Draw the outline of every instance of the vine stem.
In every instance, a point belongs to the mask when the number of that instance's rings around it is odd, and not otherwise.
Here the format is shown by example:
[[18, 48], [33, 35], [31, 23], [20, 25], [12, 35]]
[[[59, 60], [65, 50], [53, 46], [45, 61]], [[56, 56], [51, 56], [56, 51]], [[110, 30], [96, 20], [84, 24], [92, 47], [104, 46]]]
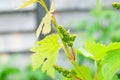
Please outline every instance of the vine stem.
[[94, 80], [98, 80], [97, 68], [97, 61], [95, 59], [94, 64], [95, 73], [94, 76]]
[[75, 62], [76, 60], [76, 56], [75, 51], [73, 47], [71, 47], [73, 58]]
[[[57, 31], [60, 38], [62, 42], [64, 47], [64, 51], [65, 51], [70, 61], [71, 60], [73, 59], [70, 53], [69, 49], [66, 44], [62, 39], [62, 36], [58, 29], [58, 26], [60, 25], [58, 25], [56, 20], [54, 16], [52, 14], [52, 23], [53, 23], [56, 30]], [[44, 1], [40, 1], [42, 2], [38, 2], [41, 4], [42, 4], [42, 5], [46, 12], [50, 12], [49, 11]]]
[[[62, 36], [58, 29], [58, 25], [59, 26], [57, 22], [55, 17], [54, 16], [53, 14], [52, 16], [52, 23], [53, 23], [56, 30], [57, 31], [60, 38], [62, 42], [64, 47], [64, 51], [65, 51], [71, 63], [73, 64], [77, 71], [81, 71], [80, 70], [80, 67], [79, 70], [77, 65], [76, 67], [76, 65], [75, 62], [76, 64], [75, 57], [75, 52], [72, 46], [72, 54], [74, 55], [74, 59], [73, 56], [71, 54], [69, 49], [65, 42], [62, 40]], [[44, 2], [43, 0], [42, 5], [43, 3], [43, 8], [44, 8], [46, 12], [50, 12], [49, 11], [45, 3]], [[83, 80], [81, 78], [77, 78], [79, 80]], [[80, 72], [81, 74], [82, 76], [82, 73]], [[85, 78], [84, 75], [83, 77]]]
[[[62, 42], [64, 46], [64, 50], [66, 53], [71, 63], [73, 64], [77, 71], [80, 71], [80, 67], [79, 69], [78, 66], [76, 66], [75, 62], [76, 64], [76, 62], [71, 55], [69, 49], [65, 43], [64, 42], [63, 40]], [[57, 22], [53, 22], [56, 21], [54, 17], [54, 15], [52, 21], [59, 35], [62, 41], [62, 37], [57, 27], [58, 23], [57, 25]], [[78, 80], [83, 80], [79, 78], [78, 78]], [[83, 77], [85, 78], [82, 74], [81, 72], [80, 72]], [[75, 50], [73, 49], [72, 47], [73, 51]], [[74, 54], [75, 54], [75, 53], [74, 52]]]
[[54, 16], [52, 16], [52, 23], [53, 23], [55, 28], [59, 35], [64, 46], [64, 50], [66, 53], [69, 59], [72, 60], [72, 57], [70, 53], [69, 49], [66, 44], [62, 39], [62, 36], [58, 29], [58, 25]]
[[[66, 44], [62, 39], [62, 36], [58, 29], [59, 24], [58, 26], [56, 19], [52, 14], [52, 23], [53, 23], [55, 28], [58, 33], [58, 35], [59, 35], [64, 47], [64, 51], [65, 51], [70, 61], [76, 60], [74, 59], [75, 58], [75, 52], [73, 48], [72, 49], [72, 53], [74, 56], [74, 58], [73, 57], [70, 52], [69, 49]], [[44, 1], [39, 1], [40, 4], [44, 4], [42, 5], [46, 12], [50, 12], [49, 11]]]

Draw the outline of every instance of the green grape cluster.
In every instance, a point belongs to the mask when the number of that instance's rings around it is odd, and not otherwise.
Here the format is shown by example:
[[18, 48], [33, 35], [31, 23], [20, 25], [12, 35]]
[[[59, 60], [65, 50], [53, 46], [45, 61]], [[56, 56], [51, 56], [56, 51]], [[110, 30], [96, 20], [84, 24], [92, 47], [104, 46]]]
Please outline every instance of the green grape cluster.
[[113, 1], [112, 6], [118, 9], [120, 9], [120, 3], [116, 2], [114, 2]]
[[73, 70], [71, 71], [68, 70], [58, 66], [54, 65], [54, 69], [58, 71], [60, 74], [61, 72], [63, 76], [67, 78], [73, 78], [73, 72], [75, 75], [75, 72]]
[[62, 40], [67, 43], [68, 46], [73, 46], [73, 43], [76, 37], [76, 34], [70, 35], [69, 31], [68, 31], [64, 28], [61, 26], [58, 27], [58, 28], [60, 32], [62, 35]]

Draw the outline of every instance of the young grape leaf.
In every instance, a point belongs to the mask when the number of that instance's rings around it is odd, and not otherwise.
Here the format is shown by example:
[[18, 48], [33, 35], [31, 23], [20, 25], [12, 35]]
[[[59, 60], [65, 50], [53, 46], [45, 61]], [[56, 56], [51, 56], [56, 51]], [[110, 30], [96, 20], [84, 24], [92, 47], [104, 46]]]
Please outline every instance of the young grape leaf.
[[78, 48], [80, 49], [76, 49], [78, 50], [80, 54], [82, 54], [86, 57], [94, 58], [94, 56], [83, 48]]
[[120, 49], [118, 50], [109, 51], [107, 54], [108, 55], [104, 57], [101, 63], [102, 65], [102, 75], [104, 76], [104, 80], [112, 80], [113, 77], [118, 69], [120, 69]]
[[74, 79], [67, 78], [63, 76], [62, 76], [63, 80], [76, 80]]
[[26, 7], [38, 1], [39, 0], [26, 0], [26, 2], [16, 9], [26, 8], [24, 7]]
[[120, 42], [113, 42], [115, 43], [110, 43], [107, 48], [107, 51], [110, 51], [120, 49]]
[[99, 70], [97, 74], [98, 74], [98, 80], [104, 80], [104, 78], [101, 71], [101, 68], [99, 68]]
[[48, 12], [47, 13], [43, 18], [36, 32], [36, 35], [38, 38], [41, 33], [43, 34], [46, 34], [50, 32], [51, 30], [51, 21], [53, 14], [54, 10], [55, 12], [54, 0], [52, 0], [51, 5], [50, 11]]
[[79, 66], [77, 63], [73, 62], [73, 63], [75, 66], [75, 70], [77, 74], [77, 78], [78, 77], [82, 80], [93, 80], [91, 74], [91, 72], [89, 68], [85, 66]]
[[[50, 12], [49, 10], [43, 18], [40, 25], [39, 26], [36, 32], [36, 36], [39, 37], [39, 35], [42, 31], [43, 34], [46, 34], [50, 32], [51, 30], [51, 21], [54, 10], [55, 12], [55, 7], [54, 0], [52, 0], [51, 5]], [[46, 5], [44, 4], [46, 3], [42, 0], [27, 0], [24, 4], [17, 8], [18, 9], [24, 8], [36, 2], [39, 2], [45, 10], [48, 10]]]
[[91, 72], [89, 68], [85, 66], [80, 66], [80, 67], [82, 74], [83, 74], [88, 78], [86, 79], [84, 80], [93, 80], [91, 74]]
[[46, 8], [46, 6], [43, 0], [26, 0], [24, 4], [23, 4], [16, 9], [19, 9], [24, 8], [36, 2], [39, 2], [43, 8]]
[[34, 47], [31, 48], [31, 52], [32, 51], [36, 53], [31, 56], [33, 69], [34, 71], [38, 69], [38, 68], [42, 66], [42, 70], [43, 72], [47, 71], [47, 74], [51, 76], [52, 77], [54, 77], [54, 70], [53, 65], [54, 65], [56, 61], [56, 57], [58, 53], [58, 51], [60, 48], [60, 43], [59, 45], [58, 40], [59, 38], [57, 34], [53, 34], [48, 36], [47, 37], [40, 41], [36, 42]]
[[[46, 34], [50, 32], [51, 30], [51, 16], [53, 16], [49, 13], [48, 13], [44, 16], [46, 17], [43, 17], [42, 21], [39, 26], [36, 32], [36, 36], [39, 37], [39, 34], [42, 32], [44, 34]], [[42, 29], [43, 29], [44, 30], [42, 30]]]
[[94, 42], [96, 41], [89, 40], [91, 41], [86, 41], [85, 44], [85, 50], [84, 48], [80, 48], [78, 49], [81, 53], [82, 54], [87, 57], [91, 58], [95, 60], [99, 60], [103, 58], [106, 54], [106, 52], [107, 50], [105, 45], [98, 43]]
[[55, 10], [55, 2], [56, 1], [52, 0], [51, 5], [50, 11], [52, 14]]
[[85, 50], [84, 48], [80, 48], [78, 49], [81, 53], [82, 54], [87, 57], [89, 57], [96, 60], [101, 60], [106, 54], [107, 56], [107, 52], [114, 50], [116, 50], [120, 49], [120, 42], [117, 42], [111, 43], [107, 46], [106, 46], [102, 44], [94, 42], [96, 41], [90, 40], [88, 41], [86, 41], [85, 44]]
[[86, 41], [85, 44], [85, 49], [90, 53], [93, 55], [95, 60], [99, 60], [103, 58], [106, 54], [106, 50], [107, 52], [106, 47], [106, 46], [102, 44], [98, 43], [94, 42], [96, 41], [91, 40], [90, 41]]

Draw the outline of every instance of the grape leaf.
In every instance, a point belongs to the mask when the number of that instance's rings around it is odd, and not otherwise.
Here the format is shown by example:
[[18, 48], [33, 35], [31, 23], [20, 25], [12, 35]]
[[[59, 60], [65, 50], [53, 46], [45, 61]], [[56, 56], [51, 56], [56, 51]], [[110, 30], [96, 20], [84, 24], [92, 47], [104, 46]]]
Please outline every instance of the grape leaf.
[[69, 78], [65, 78], [67, 77], [62, 76], [63, 79], [61, 80], [74, 80], [76, 79]]
[[120, 42], [113, 42], [115, 43], [110, 43], [107, 48], [107, 51], [110, 51], [120, 49]]
[[38, 2], [43, 6], [41, 7], [46, 8], [46, 6], [43, 0], [26, 0], [25, 3], [22, 4], [22, 5], [17, 8], [18, 9], [24, 8], [36, 2]]
[[[98, 80], [105, 80], [101, 72], [99, 72], [98, 76]], [[112, 79], [110, 80], [120, 80], [116, 74], [112, 77]]]
[[[97, 43], [96, 43], [93, 41], [87, 41], [85, 44], [85, 49], [81, 48], [79, 48], [80, 51], [84, 56], [92, 58], [96, 60], [102, 60], [101, 67], [102, 71], [101, 69], [99, 76], [100, 80], [114, 80], [118, 78], [113, 78], [113, 77], [115, 74], [118, 68], [120, 68], [120, 42], [111, 43], [107, 46]], [[90, 55], [92, 54], [93, 56]]]
[[[50, 11], [48, 12], [47, 13], [43, 18], [36, 32], [36, 35], [38, 38], [41, 33], [43, 34], [46, 34], [50, 32], [51, 30], [51, 21], [53, 14], [54, 10], [55, 12], [54, 0], [52, 0], [51, 5]], [[43, 30], [42, 31], [42, 29], [43, 29]]]
[[[42, 31], [43, 34], [46, 34], [50, 32], [51, 30], [51, 16], [52, 16], [49, 12], [43, 17], [42, 21], [39, 26], [36, 32], [36, 36], [39, 37], [39, 35]], [[42, 29], [43, 27], [43, 31]]]
[[83, 56], [88, 57], [93, 58], [94, 56], [83, 48], [82, 47], [76, 50], [80, 52], [78, 53], [85, 55]]
[[16, 9], [19, 9], [24, 8], [38, 1], [39, 0], [26, 0], [24, 4], [23, 4]]
[[93, 59], [98, 60], [102, 59], [106, 54], [106, 52], [107, 50], [105, 45], [98, 43], [94, 42], [96, 41], [90, 40], [85, 42], [85, 47], [86, 51], [87, 51], [91, 54], [93, 55]]
[[73, 63], [75, 66], [75, 70], [77, 74], [77, 78], [78, 77], [83, 80], [93, 80], [91, 74], [90, 69], [88, 67], [84, 66], [79, 66], [77, 63], [73, 62]]
[[36, 42], [34, 47], [31, 48], [31, 52], [32, 51], [36, 53], [31, 56], [33, 69], [34, 71], [38, 69], [38, 68], [42, 66], [42, 70], [43, 72], [47, 71], [47, 74], [54, 78], [54, 70], [53, 65], [54, 65], [56, 61], [56, 57], [58, 53], [58, 51], [60, 48], [60, 43], [59, 45], [58, 40], [59, 38], [57, 34], [53, 34], [48, 36], [47, 37], [40, 41]]
[[109, 51], [107, 54], [109, 55], [105, 56], [105, 58], [103, 58], [102, 63], [101, 61], [102, 67], [102, 73], [104, 77], [104, 80], [112, 80], [113, 77], [118, 69], [120, 69], [120, 49], [118, 50]]
[[[43, 34], [46, 34], [50, 32], [51, 30], [51, 21], [53, 14], [54, 10], [55, 12], [55, 7], [54, 0], [52, 0], [51, 5], [50, 11], [47, 11], [46, 15], [44, 16], [41, 22], [41, 23], [38, 28], [36, 32], [36, 36], [39, 37], [39, 35], [42, 31]], [[27, 0], [24, 4], [17, 8], [18, 9], [24, 8], [36, 2], [39, 2], [46, 11], [47, 9], [47, 7], [44, 1], [42, 0]]]
[[90, 69], [88, 67], [84, 66], [80, 66], [80, 68], [82, 72], [82, 74], [83, 74], [88, 78], [86, 79], [84, 80], [93, 80], [91, 74]]
[[55, 10], [55, 2], [56, 1], [52, 0], [51, 5], [50, 11], [52, 14]]

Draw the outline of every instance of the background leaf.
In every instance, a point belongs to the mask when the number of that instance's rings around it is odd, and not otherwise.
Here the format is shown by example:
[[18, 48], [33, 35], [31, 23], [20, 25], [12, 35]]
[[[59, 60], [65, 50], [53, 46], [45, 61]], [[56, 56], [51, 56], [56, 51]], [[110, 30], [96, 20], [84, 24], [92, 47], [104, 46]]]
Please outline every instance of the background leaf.
[[75, 70], [77, 74], [77, 78], [78, 77], [83, 80], [93, 80], [91, 74], [91, 72], [89, 68], [85, 66], [79, 66], [77, 63], [73, 62], [73, 63], [75, 66]]
[[26, 2], [16, 9], [19, 9], [24, 8], [36, 2], [38, 1], [36, 0], [27, 0]]
[[82, 66], [80, 67], [82, 72], [87, 78], [86, 80], [93, 80], [91, 74], [90, 69], [89, 68], [85, 66]]
[[120, 50], [115, 50], [108, 52], [108, 54], [102, 61], [102, 73], [104, 77], [104, 80], [112, 80], [112, 79], [116, 72], [120, 67]]
[[89, 53], [93, 55], [93, 57], [95, 60], [99, 60], [103, 58], [106, 54], [106, 46], [102, 44], [98, 43], [94, 42], [96, 41], [90, 40], [88, 41], [86, 41], [85, 44], [85, 48]]
[[78, 53], [85, 55], [83, 56], [87, 57], [93, 58], [93, 55], [91, 54], [83, 48], [80, 48], [76, 50], [80, 52]]
[[107, 51], [112, 51], [113, 50], [120, 49], [120, 42], [113, 42], [115, 43], [110, 43], [107, 48]]

